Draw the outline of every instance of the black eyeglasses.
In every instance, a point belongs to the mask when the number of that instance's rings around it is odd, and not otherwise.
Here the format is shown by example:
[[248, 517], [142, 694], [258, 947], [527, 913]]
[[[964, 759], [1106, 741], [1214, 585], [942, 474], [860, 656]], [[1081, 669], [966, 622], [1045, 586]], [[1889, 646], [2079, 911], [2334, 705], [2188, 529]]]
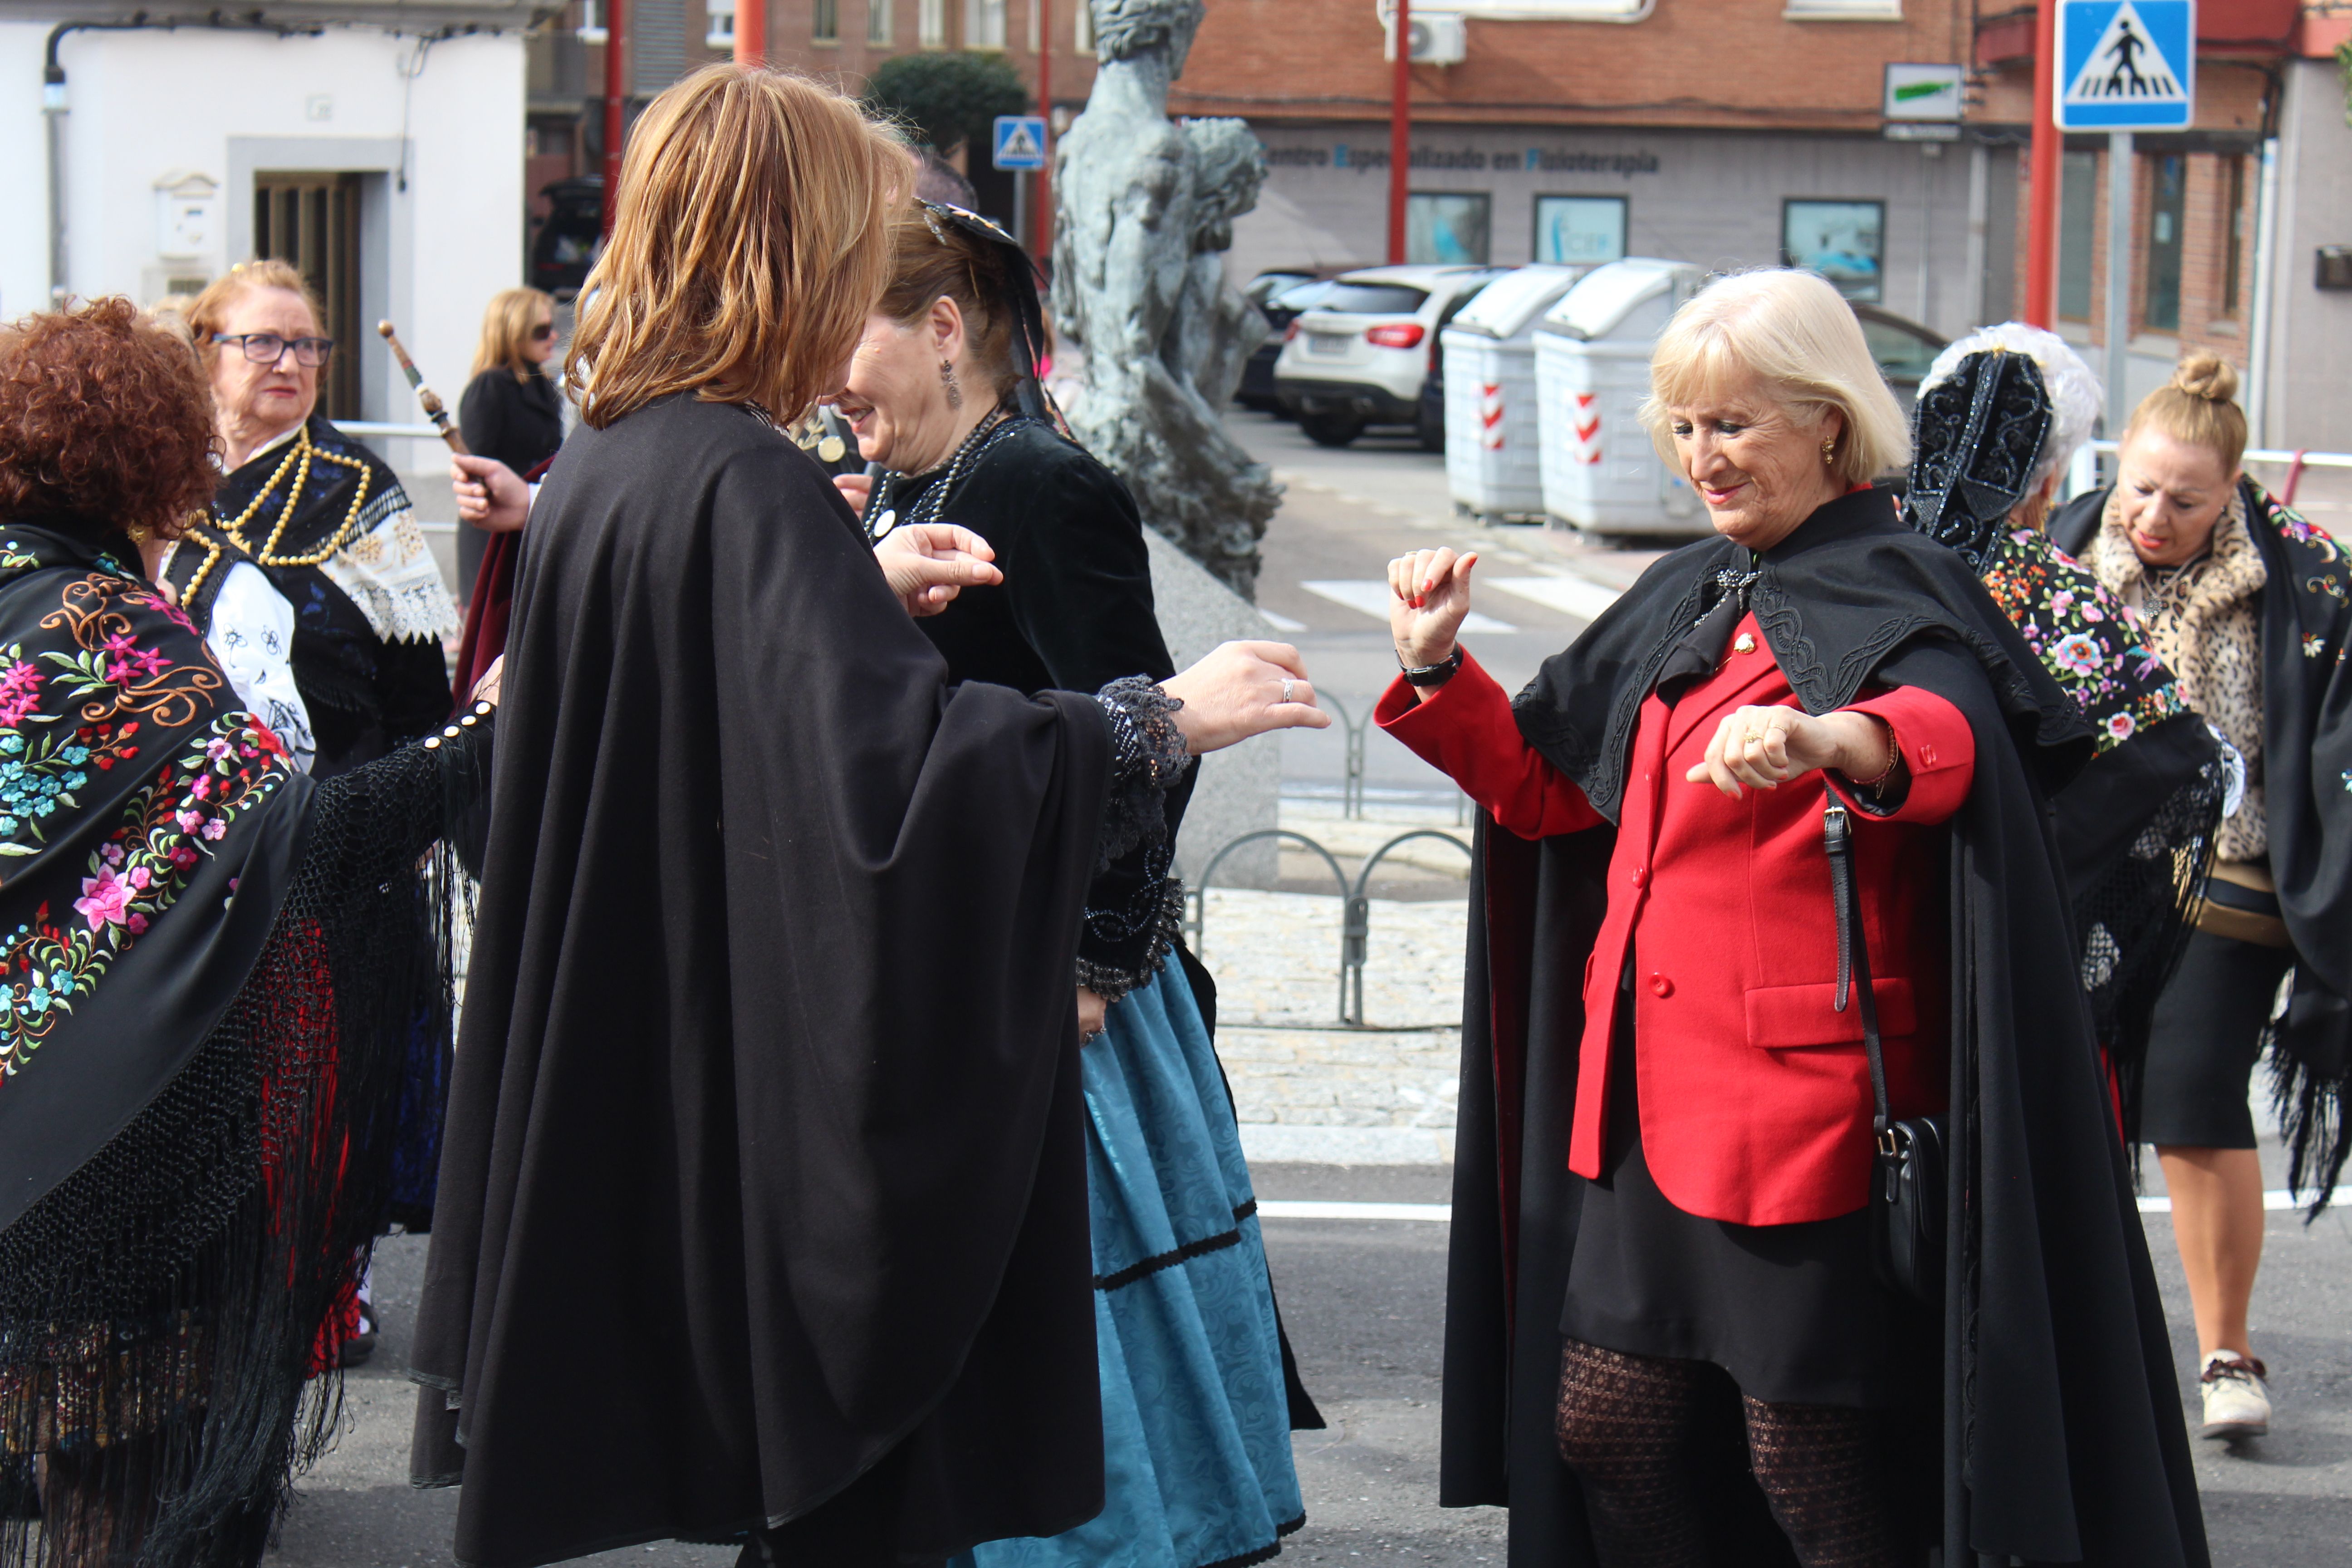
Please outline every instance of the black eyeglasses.
[[314, 336], [289, 340], [273, 332], [253, 332], [242, 334], [214, 334], [212, 341], [216, 343], [236, 343], [240, 345], [246, 358], [254, 363], [276, 365], [290, 349], [298, 364], [309, 368], [322, 367], [327, 362], [334, 345], [332, 339]]
[[533, 326], [530, 332], [530, 339], [535, 342], [545, 342], [555, 336], [555, 327], [551, 323], [541, 323]]

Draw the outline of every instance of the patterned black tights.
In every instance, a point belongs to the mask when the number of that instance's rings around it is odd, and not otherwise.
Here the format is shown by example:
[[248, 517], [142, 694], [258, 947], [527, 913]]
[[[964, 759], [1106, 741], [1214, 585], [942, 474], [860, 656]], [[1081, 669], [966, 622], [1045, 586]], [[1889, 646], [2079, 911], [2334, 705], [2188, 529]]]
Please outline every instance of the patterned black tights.
[[[1703, 1568], [1706, 1562], [1700, 1506], [1686, 1455], [1704, 1367], [1696, 1362], [1633, 1355], [1564, 1339], [1555, 1434], [1562, 1460], [1578, 1476], [1588, 1501], [1596, 1545], [1605, 1568]], [[1751, 1468], [1803, 1568], [1888, 1568], [1898, 1562], [1878, 1456], [1878, 1422], [1869, 1411], [1836, 1406], [1775, 1404], [1743, 1398]]]

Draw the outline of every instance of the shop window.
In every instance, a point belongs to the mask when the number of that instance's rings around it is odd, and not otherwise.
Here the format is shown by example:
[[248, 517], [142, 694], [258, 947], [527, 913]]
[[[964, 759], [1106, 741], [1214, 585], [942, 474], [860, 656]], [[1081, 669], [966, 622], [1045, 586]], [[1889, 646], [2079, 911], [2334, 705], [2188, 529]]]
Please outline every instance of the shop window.
[[2146, 248], [2146, 272], [2143, 324], [2149, 331], [2173, 332], [2179, 331], [2186, 157], [2169, 153], [2148, 160], [2152, 175]]
[[2092, 312], [2094, 249], [2098, 216], [2098, 155], [2088, 151], [2063, 153], [2061, 201], [2058, 270], [2058, 315], [2063, 319], [2088, 322]]
[[1792, 20], [1900, 21], [1903, 16], [1902, 0], [1786, 0], [1783, 17]]
[[1785, 264], [1813, 271], [1826, 278], [1850, 300], [1875, 302], [1882, 299], [1884, 203], [1876, 200], [1784, 200], [1782, 248]]
[[919, 0], [919, 43], [925, 47], [943, 47], [946, 44], [946, 0]]
[[1627, 199], [1612, 196], [1538, 196], [1535, 213], [1535, 260], [1541, 263], [1597, 264], [1622, 259], [1626, 250]]
[[2226, 191], [2224, 215], [2225, 243], [2222, 288], [2217, 314], [2221, 320], [2237, 320], [2243, 281], [2243, 268], [2250, 217], [2246, 199], [2247, 159], [2242, 155], [2223, 158]]
[[969, 48], [1003, 49], [1006, 46], [1006, 0], [966, 0], [963, 45]]
[[705, 46], [711, 48], [731, 50], [734, 45], [736, 0], [706, 0], [706, 26]]
[[838, 12], [840, 0], [813, 0], [812, 13], [813, 22], [812, 37], [814, 43], [830, 45], [839, 43]]
[[1407, 262], [1423, 264], [1486, 264], [1490, 252], [1491, 197], [1486, 194], [1415, 193], [1409, 195], [1407, 212]]

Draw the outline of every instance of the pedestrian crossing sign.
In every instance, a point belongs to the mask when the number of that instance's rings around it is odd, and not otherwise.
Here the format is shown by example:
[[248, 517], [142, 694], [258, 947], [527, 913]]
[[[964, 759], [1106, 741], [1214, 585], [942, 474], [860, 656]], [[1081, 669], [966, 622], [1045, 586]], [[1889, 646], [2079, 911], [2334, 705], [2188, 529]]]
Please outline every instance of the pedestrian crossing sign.
[[2060, 0], [2056, 124], [2064, 130], [2125, 132], [2174, 130], [2189, 128], [2194, 117], [2195, 7], [2192, 0]]
[[1045, 168], [1045, 121], [1039, 116], [997, 116], [994, 121], [993, 167], [999, 171], [1036, 171]]

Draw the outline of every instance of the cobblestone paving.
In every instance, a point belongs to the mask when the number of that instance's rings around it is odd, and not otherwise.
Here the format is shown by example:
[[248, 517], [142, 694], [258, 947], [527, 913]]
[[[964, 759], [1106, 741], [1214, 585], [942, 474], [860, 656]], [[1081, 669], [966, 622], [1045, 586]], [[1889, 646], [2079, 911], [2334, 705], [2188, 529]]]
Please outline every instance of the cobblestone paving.
[[[1219, 1045], [1252, 1158], [1418, 1163], [1450, 1159], [1457, 1087], [1460, 1005], [1465, 933], [1467, 859], [1452, 846], [1426, 839], [1391, 852], [1381, 870], [1433, 898], [1370, 900], [1362, 1000], [1367, 1029], [1338, 1028], [1342, 900], [1332, 894], [1216, 889], [1209, 890], [1198, 950], [1219, 984]], [[1376, 811], [1372, 821], [1341, 819], [1337, 807], [1285, 802], [1283, 825], [1328, 845], [1352, 879], [1365, 856], [1400, 833], [1430, 826], [1467, 838], [1450, 809]], [[1293, 858], [1328, 879], [1319, 860], [1304, 855]]]

